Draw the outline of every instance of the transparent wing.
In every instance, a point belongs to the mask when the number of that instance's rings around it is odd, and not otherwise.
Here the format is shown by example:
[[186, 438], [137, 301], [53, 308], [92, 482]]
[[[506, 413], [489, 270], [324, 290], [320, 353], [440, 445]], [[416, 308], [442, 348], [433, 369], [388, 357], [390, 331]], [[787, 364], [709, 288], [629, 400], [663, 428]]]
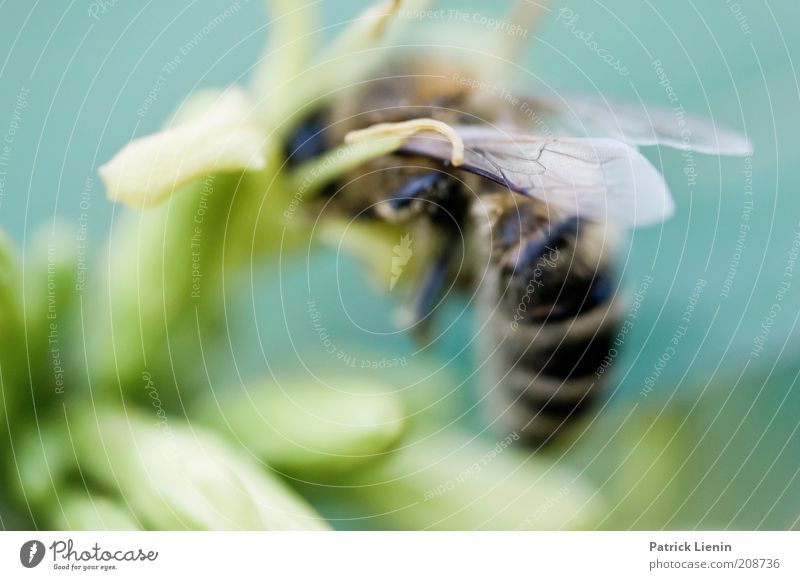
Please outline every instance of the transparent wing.
[[682, 109], [670, 110], [662, 107], [650, 105], [638, 107], [633, 105], [593, 99], [585, 96], [567, 98], [564, 102], [553, 99], [539, 99], [537, 109], [553, 134], [574, 137], [608, 137], [636, 146], [659, 145], [706, 154], [743, 156], [752, 153], [752, 146], [748, 139], [740, 133], [719, 124], [713, 124], [706, 119], [685, 113]]
[[[454, 126], [464, 143], [465, 149], [462, 168], [505, 185], [514, 191], [537, 198], [576, 215], [599, 221], [611, 221], [634, 227], [661, 222], [672, 214], [674, 207], [672, 198], [660, 172], [633, 147], [612, 139], [570, 139], [538, 138], [523, 134], [509, 134], [487, 126]], [[406, 141], [402, 150], [447, 161], [451, 158], [451, 142], [444, 136], [420, 133]]]

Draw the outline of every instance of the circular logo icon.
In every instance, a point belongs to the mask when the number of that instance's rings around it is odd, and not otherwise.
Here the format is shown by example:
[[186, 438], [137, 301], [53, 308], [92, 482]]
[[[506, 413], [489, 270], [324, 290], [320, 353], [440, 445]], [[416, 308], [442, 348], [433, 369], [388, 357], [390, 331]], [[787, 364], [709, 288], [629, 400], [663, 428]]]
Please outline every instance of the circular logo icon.
[[30, 540], [23, 544], [20, 550], [20, 560], [23, 566], [27, 568], [33, 568], [40, 564], [45, 555], [45, 547], [43, 543], [37, 540]]

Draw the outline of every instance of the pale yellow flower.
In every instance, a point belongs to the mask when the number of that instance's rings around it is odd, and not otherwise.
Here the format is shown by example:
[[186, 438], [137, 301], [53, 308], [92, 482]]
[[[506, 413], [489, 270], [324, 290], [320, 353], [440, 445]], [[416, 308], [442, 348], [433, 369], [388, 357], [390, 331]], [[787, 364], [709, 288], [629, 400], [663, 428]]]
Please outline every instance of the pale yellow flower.
[[204, 113], [187, 122], [167, 129], [159, 133], [132, 141], [99, 170], [111, 199], [133, 205], [150, 205], [162, 201], [178, 188], [211, 173], [263, 169], [265, 165], [265, 153], [266, 135], [260, 126], [253, 122], [253, 105], [243, 90], [234, 88], [227, 91]]

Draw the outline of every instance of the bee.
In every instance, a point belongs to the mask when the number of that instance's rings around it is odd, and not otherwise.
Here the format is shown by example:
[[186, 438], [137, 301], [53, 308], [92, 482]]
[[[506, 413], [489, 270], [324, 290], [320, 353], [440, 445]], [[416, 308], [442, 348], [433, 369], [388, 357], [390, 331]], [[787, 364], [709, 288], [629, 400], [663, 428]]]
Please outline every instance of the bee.
[[674, 203], [663, 177], [636, 148], [642, 145], [661, 145], [707, 153], [746, 154], [750, 147], [745, 138], [697, 119], [688, 119], [693, 138], [689, 143], [671, 112], [648, 107], [646, 119], [630, 108], [579, 99], [568, 104], [546, 99], [527, 99], [525, 108], [483, 91], [473, 71], [459, 71], [428, 56], [401, 58], [372, 79], [359, 83], [307, 117], [288, 138], [285, 145], [289, 165], [305, 162], [360, 134], [397, 129], [421, 119], [438, 130], [411, 134], [397, 151], [368, 161], [327, 187], [314, 209], [322, 218], [336, 216], [380, 225], [399, 224], [411, 232], [424, 266], [413, 280], [415, 293], [405, 325], [423, 339], [430, 331], [432, 317], [448, 291], [459, 288], [475, 299], [480, 313], [475, 334], [480, 351], [486, 397], [496, 423], [516, 432], [536, 449], [554, 440], [594, 407], [607, 384], [608, 373], [599, 371], [608, 358], [625, 310], [614, 261], [630, 228], [660, 223], [671, 215]]

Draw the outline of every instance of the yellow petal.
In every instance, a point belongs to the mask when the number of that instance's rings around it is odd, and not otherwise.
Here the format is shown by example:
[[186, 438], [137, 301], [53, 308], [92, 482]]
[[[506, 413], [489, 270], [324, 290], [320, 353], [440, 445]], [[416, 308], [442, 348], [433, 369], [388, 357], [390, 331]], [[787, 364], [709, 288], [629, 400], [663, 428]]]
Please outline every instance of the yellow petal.
[[265, 78], [264, 67], [280, 70], [284, 68], [283, 64], [273, 65], [269, 59], [262, 65], [256, 80], [256, 92], [259, 96], [259, 115], [265, 125], [271, 129], [289, 130], [296, 119], [307, 111], [304, 107], [361, 78], [378, 65], [386, 54], [379, 50], [370, 50], [380, 46], [388, 25], [397, 14], [401, 5], [401, 0], [389, 0], [369, 7], [348, 24], [344, 31], [332, 40], [323, 50], [320, 57], [315, 63], [295, 72], [295, 77], [282, 79], [276, 73], [269, 77], [271, 82], [279, 82], [278, 86], [269, 86], [260, 80]]
[[266, 0], [266, 7], [269, 18], [267, 34], [267, 45], [263, 55], [256, 68], [253, 77], [253, 94], [262, 95], [270, 94], [270, 101], [286, 98], [289, 94], [290, 101], [293, 88], [291, 81], [295, 76], [302, 73], [312, 60], [320, 32], [319, 15], [320, 8], [317, 3], [299, 3], [294, 0]]
[[222, 95], [205, 115], [189, 122], [131, 142], [120, 151], [114, 158], [99, 169], [110, 199], [136, 206], [151, 205], [164, 200], [177, 188], [211, 173], [231, 171], [264, 169], [265, 163], [265, 134], [251, 120], [252, 104], [241, 89], [231, 89]]
[[451, 160], [452, 166], [459, 167], [464, 161], [464, 143], [460, 135], [450, 126], [443, 122], [427, 118], [421, 118], [397, 123], [380, 123], [360, 130], [352, 131], [345, 136], [345, 143], [353, 144], [382, 139], [400, 139], [404, 141], [416, 134], [422, 132], [438, 133], [450, 140], [452, 147]]
[[550, 0], [517, 0], [507, 14], [505, 18], [505, 24], [515, 27], [512, 32], [503, 33], [499, 31], [495, 32], [497, 45], [495, 53], [500, 59], [513, 63], [522, 62], [523, 52], [532, 42], [533, 37], [544, 19], [552, 11], [549, 7]]
[[324, 51], [323, 77], [325, 81], [325, 92], [340, 85], [343, 78], [348, 81], [359, 78], [373, 66], [381, 57], [380, 51], [367, 51], [379, 45], [390, 22], [397, 14], [402, 4], [400, 0], [390, 0], [368, 8], [353, 21], [348, 26]]

